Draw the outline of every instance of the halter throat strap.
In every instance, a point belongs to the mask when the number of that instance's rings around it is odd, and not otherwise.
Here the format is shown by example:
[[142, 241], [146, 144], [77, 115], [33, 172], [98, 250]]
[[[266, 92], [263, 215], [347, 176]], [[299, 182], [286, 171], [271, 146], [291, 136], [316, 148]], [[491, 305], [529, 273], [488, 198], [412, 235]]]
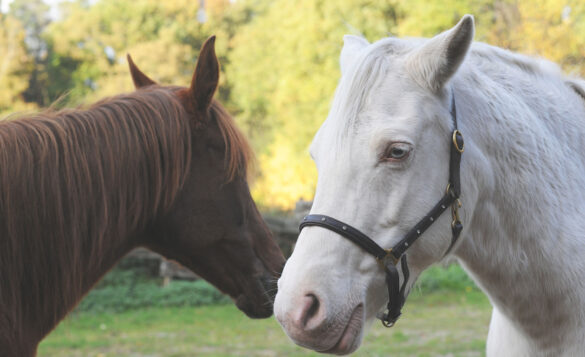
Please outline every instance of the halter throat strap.
[[[452, 213], [452, 237], [450, 245], [443, 256], [447, 255], [456, 243], [463, 228], [458, 212], [461, 205], [459, 198], [461, 193], [460, 180], [460, 169], [461, 155], [464, 149], [464, 143], [463, 136], [458, 129], [454, 92], [451, 92], [451, 114], [454, 127], [450, 140], [449, 180], [445, 194], [425, 216], [407, 232], [403, 238], [390, 249], [384, 249], [364, 233], [348, 224], [326, 215], [313, 214], [306, 216], [300, 224], [299, 231], [308, 226], [318, 226], [332, 231], [351, 241], [375, 257], [385, 270], [389, 299], [386, 312], [379, 317], [385, 327], [391, 327], [400, 316], [402, 307], [405, 301], [405, 293], [409, 272], [405, 252], [441, 215], [447, 208], [451, 207]], [[396, 266], [400, 261], [403, 274], [403, 283], [399, 283], [399, 275]]]

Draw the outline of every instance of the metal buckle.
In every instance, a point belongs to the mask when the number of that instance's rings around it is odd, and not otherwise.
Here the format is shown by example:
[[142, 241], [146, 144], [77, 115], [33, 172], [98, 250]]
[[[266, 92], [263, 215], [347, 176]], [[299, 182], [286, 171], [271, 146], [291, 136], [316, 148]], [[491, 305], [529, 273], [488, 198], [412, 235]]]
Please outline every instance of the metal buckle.
[[452, 224], [452, 228], [455, 227], [456, 224], [460, 223], [459, 208], [463, 207], [460, 199], [456, 199], [454, 203], [453, 203], [451, 207], [452, 217], [452, 221], [451, 226]]
[[457, 197], [455, 192], [451, 190], [452, 186], [450, 182], [449, 182], [446, 188], [445, 193], [446, 194], [450, 194], [452, 197], [453, 198], [458, 200], [458, 197]]
[[381, 267], [384, 268], [389, 258], [392, 261], [393, 265], [397, 265], [399, 261], [392, 253], [392, 249], [391, 248], [389, 249], [384, 249], [386, 253], [387, 254], [383, 257], [379, 259], [380, 258], [376, 258]]
[[394, 326], [395, 325], [395, 321], [391, 321], [387, 318], [385, 319], [381, 319], [382, 325], [387, 328], [390, 328]]
[[[459, 130], [455, 129], [453, 132], [452, 139], [453, 144], [456, 149], [459, 153], [463, 153], [464, 151], [464, 138], [462, 134]], [[457, 136], [460, 136], [462, 141], [462, 145], [460, 148], [457, 140]]]
[[381, 322], [383, 326], [389, 328], [394, 326], [396, 322], [396, 318], [393, 322], [390, 318], [389, 315], [389, 309], [387, 308], [383, 311], [385, 312], [379, 312], [375, 317], [382, 321]]

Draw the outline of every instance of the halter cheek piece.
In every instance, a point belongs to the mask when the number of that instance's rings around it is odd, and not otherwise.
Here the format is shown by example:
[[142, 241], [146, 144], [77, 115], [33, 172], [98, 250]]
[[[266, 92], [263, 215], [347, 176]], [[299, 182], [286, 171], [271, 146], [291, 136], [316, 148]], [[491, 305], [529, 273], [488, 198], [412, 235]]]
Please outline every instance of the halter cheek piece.
[[[445, 194], [433, 208], [395, 245], [390, 249], [384, 249], [366, 235], [350, 225], [325, 215], [312, 214], [305, 217], [300, 224], [299, 231], [308, 226], [317, 226], [325, 228], [341, 235], [374, 256], [386, 273], [386, 281], [389, 298], [386, 311], [378, 317], [386, 327], [392, 327], [400, 316], [405, 300], [405, 291], [409, 276], [406, 251], [436, 220], [450, 206], [452, 213], [452, 239], [450, 245], [443, 256], [448, 254], [455, 244], [463, 228], [459, 217], [458, 210], [461, 206], [460, 198], [460, 167], [461, 155], [464, 150], [464, 143], [463, 136], [457, 128], [457, 119], [454, 94], [452, 94], [451, 112], [454, 128], [450, 140], [449, 182]], [[403, 274], [403, 281], [401, 286], [399, 280], [399, 274], [396, 266], [400, 261]]]

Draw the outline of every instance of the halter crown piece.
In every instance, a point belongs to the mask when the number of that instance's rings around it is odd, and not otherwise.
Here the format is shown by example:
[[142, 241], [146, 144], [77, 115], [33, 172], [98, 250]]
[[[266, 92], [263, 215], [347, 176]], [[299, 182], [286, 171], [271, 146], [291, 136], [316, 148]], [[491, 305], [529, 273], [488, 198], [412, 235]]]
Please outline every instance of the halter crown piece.
[[[462, 133], [458, 129], [454, 92], [451, 96], [451, 114], [454, 125], [450, 141], [449, 180], [445, 194], [431, 210], [395, 245], [389, 249], [384, 249], [362, 232], [350, 225], [326, 215], [312, 214], [306, 216], [300, 224], [299, 231], [308, 226], [318, 226], [332, 231], [344, 237], [374, 256], [383, 268], [386, 274], [386, 281], [389, 298], [386, 311], [378, 316], [385, 327], [392, 327], [401, 315], [401, 310], [405, 301], [405, 291], [409, 276], [406, 251], [436, 220], [450, 206], [452, 213], [452, 239], [450, 245], [443, 256], [448, 254], [455, 244], [463, 228], [459, 217], [458, 210], [461, 206], [460, 195], [460, 166], [461, 156], [464, 150], [464, 141]], [[396, 265], [401, 262], [403, 277], [402, 285]]]

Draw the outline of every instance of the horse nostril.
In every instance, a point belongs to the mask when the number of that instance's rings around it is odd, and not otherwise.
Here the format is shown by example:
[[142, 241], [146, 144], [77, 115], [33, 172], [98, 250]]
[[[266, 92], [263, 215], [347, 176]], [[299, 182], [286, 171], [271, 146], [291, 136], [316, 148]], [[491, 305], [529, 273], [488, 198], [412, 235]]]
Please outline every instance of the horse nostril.
[[319, 326], [321, 323], [322, 317], [320, 311], [321, 304], [319, 300], [316, 295], [312, 294], [306, 294], [302, 299], [299, 307], [297, 310], [293, 320], [295, 325], [299, 328], [304, 330], [313, 328]]
[[304, 322], [304, 326], [306, 326], [310, 320], [312, 320], [318, 313], [320, 305], [319, 299], [316, 296], [312, 294], [307, 294], [306, 298], [308, 298], [312, 300], [312, 301], [308, 310], [307, 311]]

